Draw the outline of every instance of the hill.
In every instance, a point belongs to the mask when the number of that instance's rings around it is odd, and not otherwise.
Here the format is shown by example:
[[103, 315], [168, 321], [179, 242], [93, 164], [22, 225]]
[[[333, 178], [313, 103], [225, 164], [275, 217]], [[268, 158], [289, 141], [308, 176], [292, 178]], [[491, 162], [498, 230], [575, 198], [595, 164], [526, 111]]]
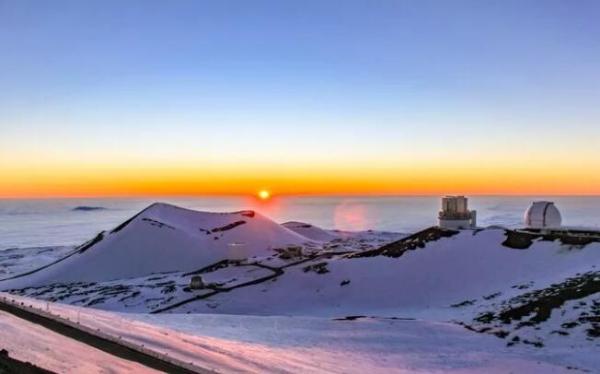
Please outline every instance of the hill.
[[[332, 316], [363, 314], [423, 318], [449, 319], [465, 310], [452, 306], [473, 300], [482, 300], [486, 297], [497, 299], [514, 297], [524, 292], [522, 285], [528, 285], [528, 289], [545, 288], [571, 277], [593, 271], [600, 260], [600, 243], [590, 243], [583, 246], [563, 244], [559, 241], [534, 240], [528, 249], [515, 249], [506, 241], [510, 231], [502, 229], [451, 231], [434, 228], [374, 250], [310, 257], [298, 265], [284, 268], [284, 274], [272, 281], [216, 295], [170, 310], [177, 313], [196, 312], [247, 314], [319, 315]], [[240, 273], [244, 268], [231, 264], [228, 271], [233, 274], [236, 267]], [[273, 261], [264, 263], [274, 267]]]
[[[594, 347], [600, 334], [600, 237], [596, 231], [541, 232], [493, 228], [455, 231], [432, 227], [408, 236], [381, 232], [335, 233], [297, 222], [279, 225], [253, 212], [217, 213], [194, 212], [160, 204], [153, 206], [111, 231], [77, 249], [71, 257], [27, 276], [0, 283], [0, 288], [17, 295], [114, 311], [166, 315], [203, 314], [322, 317], [351, 322], [371, 318], [454, 322], [474, 332], [488, 334], [504, 340], [505, 346], [530, 345], [536, 348], [551, 345], [558, 349], [568, 345], [584, 351]], [[303, 253], [285, 256], [274, 249], [281, 245], [305, 243]], [[190, 278], [200, 274], [206, 286], [200, 289], [190, 289]], [[162, 251], [165, 245], [188, 249], [184, 251]], [[154, 257], [138, 261], [134, 256], [150, 252]], [[336, 236], [332, 241], [321, 241], [323, 232]], [[144, 267], [131, 268], [140, 262]], [[231, 248], [242, 251], [232, 253]]]
[[217, 213], [193, 211], [166, 204], [156, 203], [145, 209], [130, 219], [110, 231], [100, 233], [96, 237], [80, 246], [71, 254], [51, 265], [33, 272], [24, 277], [19, 277], [9, 283], [31, 286], [61, 282], [95, 282], [144, 276], [153, 273], [193, 270], [223, 259], [236, 259], [270, 255], [273, 248], [289, 245], [297, 245], [311, 242], [311, 240], [288, 229], [253, 211], [243, 211], [228, 213]]

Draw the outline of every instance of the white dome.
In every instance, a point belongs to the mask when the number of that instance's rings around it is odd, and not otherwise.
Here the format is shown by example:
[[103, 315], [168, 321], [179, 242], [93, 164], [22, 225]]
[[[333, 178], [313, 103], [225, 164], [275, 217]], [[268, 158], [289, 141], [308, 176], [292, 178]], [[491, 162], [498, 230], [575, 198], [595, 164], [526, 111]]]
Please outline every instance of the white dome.
[[560, 227], [562, 220], [560, 212], [556, 207], [553, 202], [543, 201], [537, 201], [532, 203], [526, 211], [524, 216], [525, 226], [531, 228], [553, 228]]

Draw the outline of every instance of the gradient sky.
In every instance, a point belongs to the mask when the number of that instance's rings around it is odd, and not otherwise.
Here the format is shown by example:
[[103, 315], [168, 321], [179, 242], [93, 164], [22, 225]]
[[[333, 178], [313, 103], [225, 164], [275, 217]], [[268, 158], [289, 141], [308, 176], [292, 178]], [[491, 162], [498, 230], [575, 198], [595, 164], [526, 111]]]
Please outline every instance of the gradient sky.
[[275, 194], [600, 194], [600, 1], [397, 1], [48, 1], [0, 0], [0, 197], [207, 194], [250, 194], [267, 187]]

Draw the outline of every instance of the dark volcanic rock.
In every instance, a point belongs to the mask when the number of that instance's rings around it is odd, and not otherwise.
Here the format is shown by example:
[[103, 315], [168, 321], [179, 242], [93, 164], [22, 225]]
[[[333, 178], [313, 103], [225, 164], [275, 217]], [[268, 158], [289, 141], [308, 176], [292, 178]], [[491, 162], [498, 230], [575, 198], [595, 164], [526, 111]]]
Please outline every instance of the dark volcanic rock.
[[442, 238], [452, 237], [460, 232], [460, 231], [444, 229], [437, 227], [431, 227], [394, 242], [390, 243], [379, 248], [349, 255], [348, 258], [376, 257], [380, 255], [397, 258], [403, 255], [407, 251], [425, 247], [428, 242], [436, 241]]
[[38, 367], [28, 362], [24, 362], [14, 359], [10, 357], [8, 351], [2, 349], [0, 352], [0, 373], [15, 374], [53, 374], [54, 372]]

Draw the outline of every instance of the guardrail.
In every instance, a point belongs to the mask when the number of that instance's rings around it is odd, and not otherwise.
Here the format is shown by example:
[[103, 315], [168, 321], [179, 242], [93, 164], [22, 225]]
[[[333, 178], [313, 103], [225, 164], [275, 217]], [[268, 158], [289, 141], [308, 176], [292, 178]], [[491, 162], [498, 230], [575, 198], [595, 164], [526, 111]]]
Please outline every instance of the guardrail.
[[166, 353], [162, 353], [148, 348], [141, 344], [137, 344], [122, 338], [102, 331], [98, 328], [93, 328], [82, 324], [78, 321], [73, 321], [67, 317], [50, 313], [49, 303], [47, 303], [47, 310], [40, 308], [35, 308], [32, 304], [26, 305], [24, 301], [18, 301], [4, 293], [0, 293], [0, 301], [6, 304], [33, 314], [48, 318], [73, 328], [84, 332], [102, 339], [104, 339], [132, 350], [150, 356], [168, 363], [199, 374], [218, 373], [215, 371], [206, 369], [198, 366], [191, 362], [186, 362], [171, 356]]

